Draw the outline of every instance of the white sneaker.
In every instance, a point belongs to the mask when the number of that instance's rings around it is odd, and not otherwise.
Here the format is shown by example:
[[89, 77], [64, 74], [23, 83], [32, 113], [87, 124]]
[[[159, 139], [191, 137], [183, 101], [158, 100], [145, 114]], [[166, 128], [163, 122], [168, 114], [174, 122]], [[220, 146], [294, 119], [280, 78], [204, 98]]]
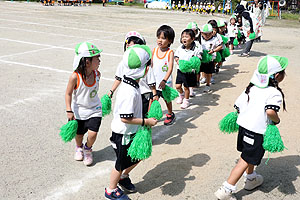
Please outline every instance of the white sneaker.
[[178, 104], [182, 104], [183, 102], [184, 96], [183, 95], [179, 95], [179, 97], [177, 97], [176, 102]]
[[233, 50], [230, 50], [230, 54], [233, 55]]
[[211, 91], [210, 86], [206, 85], [203, 91], [203, 92], [207, 93]]
[[200, 81], [201, 85], [202, 84], [206, 83], [206, 78], [202, 78]]
[[84, 165], [88, 166], [92, 164], [93, 162], [93, 160], [92, 149], [86, 150], [88, 149], [84, 149], [83, 151], [84, 157], [83, 161]]
[[82, 161], [83, 159], [83, 149], [80, 147], [76, 147], [76, 150], [74, 155], [74, 159], [77, 161]]
[[262, 184], [264, 180], [262, 175], [257, 174], [255, 178], [251, 180], [247, 178], [245, 180], [245, 184], [244, 189], [247, 190], [252, 190], [258, 187], [258, 186], [262, 185]]
[[188, 108], [189, 106], [189, 100], [184, 98], [183, 101], [182, 105], [181, 103], [181, 108], [184, 109]]
[[190, 95], [190, 97], [194, 97], [195, 95], [195, 93], [192, 87], [189, 87]]
[[220, 200], [236, 200], [236, 197], [231, 193], [233, 192], [230, 192], [226, 191], [224, 187], [222, 186], [214, 193], [216, 197]]
[[215, 81], [213, 77], [211, 79], [211, 84], [215, 84]]

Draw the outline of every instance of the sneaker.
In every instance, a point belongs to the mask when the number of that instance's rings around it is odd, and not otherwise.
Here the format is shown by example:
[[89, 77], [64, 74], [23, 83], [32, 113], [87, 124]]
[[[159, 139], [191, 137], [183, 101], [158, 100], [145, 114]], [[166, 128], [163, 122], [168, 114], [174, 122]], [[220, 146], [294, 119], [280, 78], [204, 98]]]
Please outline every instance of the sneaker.
[[262, 185], [262, 184], [264, 180], [262, 175], [257, 174], [255, 178], [251, 180], [247, 178], [245, 180], [245, 184], [244, 189], [247, 190], [252, 190], [258, 187], [258, 186]]
[[200, 81], [201, 85], [202, 84], [206, 83], [206, 78], [202, 78]]
[[200, 86], [200, 82], [197, 82], [197, 83], [196, 87], [199, 88]]
[[130, 200], [128, 196], [118, 187], [116, 187], [118, 188], [114, 191], [110, 193], [107, 192], [107, 189], [105, 189], [105, 196], [107, 199], [118, 200]]
[[233, 50], [230, 50], [230, 54], [233, 55]]
[[203, 92], [207, 93], [211, 91], [210, 86], [206, 85], [203, 91]]
[[119, 180], [119, 184], [122, 188], [122, 189], [127, 191], [131, 193], [132, 193], [136, 192], [136, 188], [135, 188], [134, 184], [132, 184], [131, 180], [128, 176], [127, 178], [121, 179]]
[[182, 104], [184, 97], [183, 95], [179, 95], [179, 97], [177, 97], [176, 102], [178, 104]]
[[226, 191], [224, 187], [222, 186], [214, 193], [216, 197], [220, 200], [236, 200], [236, 197], [231, 193], [233, 192], [230, 192]]
[[74, 159], [77, 161], [82, 161], [83, 159], [83, 151], [82, 147], [76, 147], [75, 156], [74, 154]]
[[195, 95], [195, 93], [192, 87], [189, 88], [190, 92], [190, 97], [194, 97]]
[[181, 109], [185, 109], [189, 107], [189, 100], [187, 99], [183, 99], [183, 103], [181, 105]]
[[211, 79], [211, 84], [215, 84], [215, 81], [213, 77]]
[[84, 158], [83, 161], [84, 165], [88, 166], [92, 164], [93, 162], [93, 160], [92, 149], [83, 149]]
[[172, 125], [175, 121], [175, 115], [172, 111], [172, 114], [166, 114], [166, 118], [167, 117], [164, 121], [164, 125]]
[[249, 55], [249, 53], [243, 53], [237, 56], [241, 57], [248, 57]]
[[217, 65], [215, 69], [215, 73], [218, 74], [219, 72], [220, 67]]

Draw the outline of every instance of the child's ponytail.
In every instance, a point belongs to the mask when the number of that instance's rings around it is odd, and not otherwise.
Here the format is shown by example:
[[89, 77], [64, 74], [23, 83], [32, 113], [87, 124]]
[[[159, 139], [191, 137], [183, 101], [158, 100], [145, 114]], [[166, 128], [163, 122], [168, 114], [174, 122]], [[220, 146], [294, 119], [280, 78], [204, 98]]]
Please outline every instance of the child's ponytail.
[[82, 75], [82, 77], [85, 81], [86, 79], [86, 62], [87, 58], [90, 62], [92, 61], [92, 57], [82, 57], [80, 60], [79, 64], [76, 70], [75, 71]]
[[245, 92], [247, 94], [248, 98], [247, 102], [249, 102], [250, 98], [249, 95], [251, 87], [255, 85], [253, 83], [249, 83], [249, 84], [246, 89]]
[[[277, 82], [274, 78], [270, 78], [269, 81], [269, 86], [275, 87], [278, 91], [279, 90], [282, 96], [283, 100], [283, 110], [286, 111], [286, 106], [284, 96], [284, 94], [279, 86], [278, 81]], [[280, 72], [278, 73], [284, 73], [284, 71]]]

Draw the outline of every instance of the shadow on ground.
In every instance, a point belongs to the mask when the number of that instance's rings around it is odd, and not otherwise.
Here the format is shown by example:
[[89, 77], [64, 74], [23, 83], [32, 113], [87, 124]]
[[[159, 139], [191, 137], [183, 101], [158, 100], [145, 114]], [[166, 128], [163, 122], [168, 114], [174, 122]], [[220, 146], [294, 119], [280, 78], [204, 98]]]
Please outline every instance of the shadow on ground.
[[[269, 193], [278, 187], [279, 192], [283, 194], [282, 196], [291, 195], [295, 194], [297, 191], [293, 183], [300, 175], [300, 173], [297, 167], [300, 166], [300, 155], [291, 155], [289, 156], [280, 157], [276, 158], [272, 158], [268, 161], [267, 166], [265, 163], [267, 159], [262, 159], [262, 164], [257, 167], [256, 172], [264, 176], [264, 181], [263, 185], [252, 191], [247, 191], [243, 189], [236, 193], [236, 197], [241, 200], [245, 196], [249, 195], [257, 190], [261, 191], [265, 193]], [[275, 198], [280, 199], [280, 196]]]
[[211, 158], [206, 154], [200, 153], [202, 154], [196, 154], [190, 157], [186, 158], [176, 158], [165, 161], [159, 164], [154, 168], [146, 173], [143, 177], [143, 181], [135, 184], [136, 187], [139, 193], [143, 194], [157, 188], [161, 188], [163, 195], [175, 196], [180, 194], [184, 189], [186, 185], [186, 181], [190, 181], [195, 180], [196, 176], [188, 176], [193, 167], [201, 167], [205, 165]]
[[111, 155], [115, 155], [115, 153], [112, 147], [112, 146], [108, 145], [110, 146], [105, 147], [105, 148], [98, 151], [93, 151], [93, 164], [90, 166], [93, 166], [100, 162], [106, 161], [108, 160], [112, 161], [116, 160], [116, 157]]

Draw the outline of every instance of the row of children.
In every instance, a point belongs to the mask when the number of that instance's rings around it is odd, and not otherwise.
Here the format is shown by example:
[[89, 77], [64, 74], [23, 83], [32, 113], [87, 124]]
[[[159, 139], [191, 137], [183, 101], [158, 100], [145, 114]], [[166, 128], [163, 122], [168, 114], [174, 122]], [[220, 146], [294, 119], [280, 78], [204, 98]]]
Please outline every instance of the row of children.
[[[92, 0], [57, 0], [58, 6], [84, 6], [88, 5], [91, 6], [92, 2]], [[41, 0], [42, 4], [45, 6], [53, 6], [55, 5], [55, 1], [53, 0]]]
[[[176, 101], [185, 110], [188, 106], [192, 88], [200, 85], [200, 74], [202, 75], [205, 85], [204, 92], [209, 92], [213, 73], [220, 68], [228, 55], [227, 43], [225, 35], [226, 26], [223, 20], [210, 20], [200, 30], [195, 22], [190, 22], [182, 32], [180, 38], [181, 45], [176, 49], [175, 54], [170, 48], [175, 38], [175, 32], [170, 26], [166, 25], [159, 27], [156, 33], [157, 39], [157, 46], [151, 51], [143, 37], [138, 32], [132, 31], [127, 34], [125, 38], [123, 60], [119, 63], [115, 76], [115, 81], [108, 94], [111, 98], [119, 87], [114, 105], [113, 119], [111, 123], [112, 134], [110, 140], [116, 154], [117, 159], [111, 172], [109, 185], [105, 190], [105, 197], [109, 199], [117, 199], [126, 200], [130, 198], [123, 191], [135, 192], [136, 188], [129, 177], [129, 173], [138, 165], [139, 160], [134, 160], [128, 155], [128, 151], [136, 134], [140, 127], [157, 125], [157, 118], [147, 118], [147, 113], [152, 102], [164, 98], [168, 110], [164, 124], [169, 125], [174, 124], [175, 118], [171, 102], [166, 100], [163, 94], [164, 89], [172, 86], [172, 74], [174, 62], [176, 63], [177, 75], [175, 83], [179, 96]], [[245, 188], [251, 190], [262, 184], [263, 179], [253, 171], [254, 165], [258, 165], [264, 153], [262, 146], [262, 135], [265, 129], [265, 122], [270, 119], [275, 123], [280, 123], [277, 115], [283, 94], [278, 86], [278, 82], [282, 81], [287, 61], [280, 57], [267, 57], [259, 63], [260, 69], [255, 73], [252, 83], [248, 86], [245, 94], [243, 93], [236, 103], [236, 107], [240, 114], [238, 121], [240, 126], [238, 148], [243, 154], [233, 173], [216, 194], [219, 199], [233, 198], [232, 194], [236, 183], [243, 173], [247, 171], [247, 182]], [[88, 42], [84, 42], [76, 45], [73, 67], [74, 72], [70, 77], [65, 95], [67, 118], [78, 122], [77, 133], [75, 137], [76, 147], [74, 159], [90, 166], [93, 162], [92, 147], [96, 139], [102, 119], [102, 104], [98, 96], [99, 83], [101, 74], [98, 70], [100, 62], [100, 50], [94, 45]], [[248, 123], [249, 119], [260, 119], [256, 124]], [[83, 145], [83, 135], [88, 132], [87, 142]], [[227, 32], [231, 31], [230, 26], [235, 26], [232, 18]], [[234, 39], [238, 34], [234, 32]], [[194, 59], [198, 62], [190, 62]], [[245, 140], [245, 136], [251, 139]], [[249, 141], [253, 144], [249, 146]], [[197, 67], [192, 65], [196, 63]], [[192, 68], [187, 67], [189, 64]], [[118, 186], [122, 187], [122, 191]]]
[[[172, 5], [172, 9], [175, 10], [179, 10], [192, 12], [196, 12], [196, 14], [210, 14], [211, 12], [212, 16], [216, 11], [216, 8], [215, 3], [205, 2], [200, 2], [200, 4], [197, 0], [196, 4], [192, 4], [192, 1], [190, 1], [187, 5], [186, 0], [184, 0], [183, 4], [182, 5], [180, 0], [177, 5], [175, 1], [173, 1]], [[220, 2], [217, 7], [217, 12], [226, 14], [226, 15], [231, 13], [231, 3], [229, 2], [226, 3], [223, 9], [222, 2]], [[223, 11], [224, 9], [224, 13]]]

